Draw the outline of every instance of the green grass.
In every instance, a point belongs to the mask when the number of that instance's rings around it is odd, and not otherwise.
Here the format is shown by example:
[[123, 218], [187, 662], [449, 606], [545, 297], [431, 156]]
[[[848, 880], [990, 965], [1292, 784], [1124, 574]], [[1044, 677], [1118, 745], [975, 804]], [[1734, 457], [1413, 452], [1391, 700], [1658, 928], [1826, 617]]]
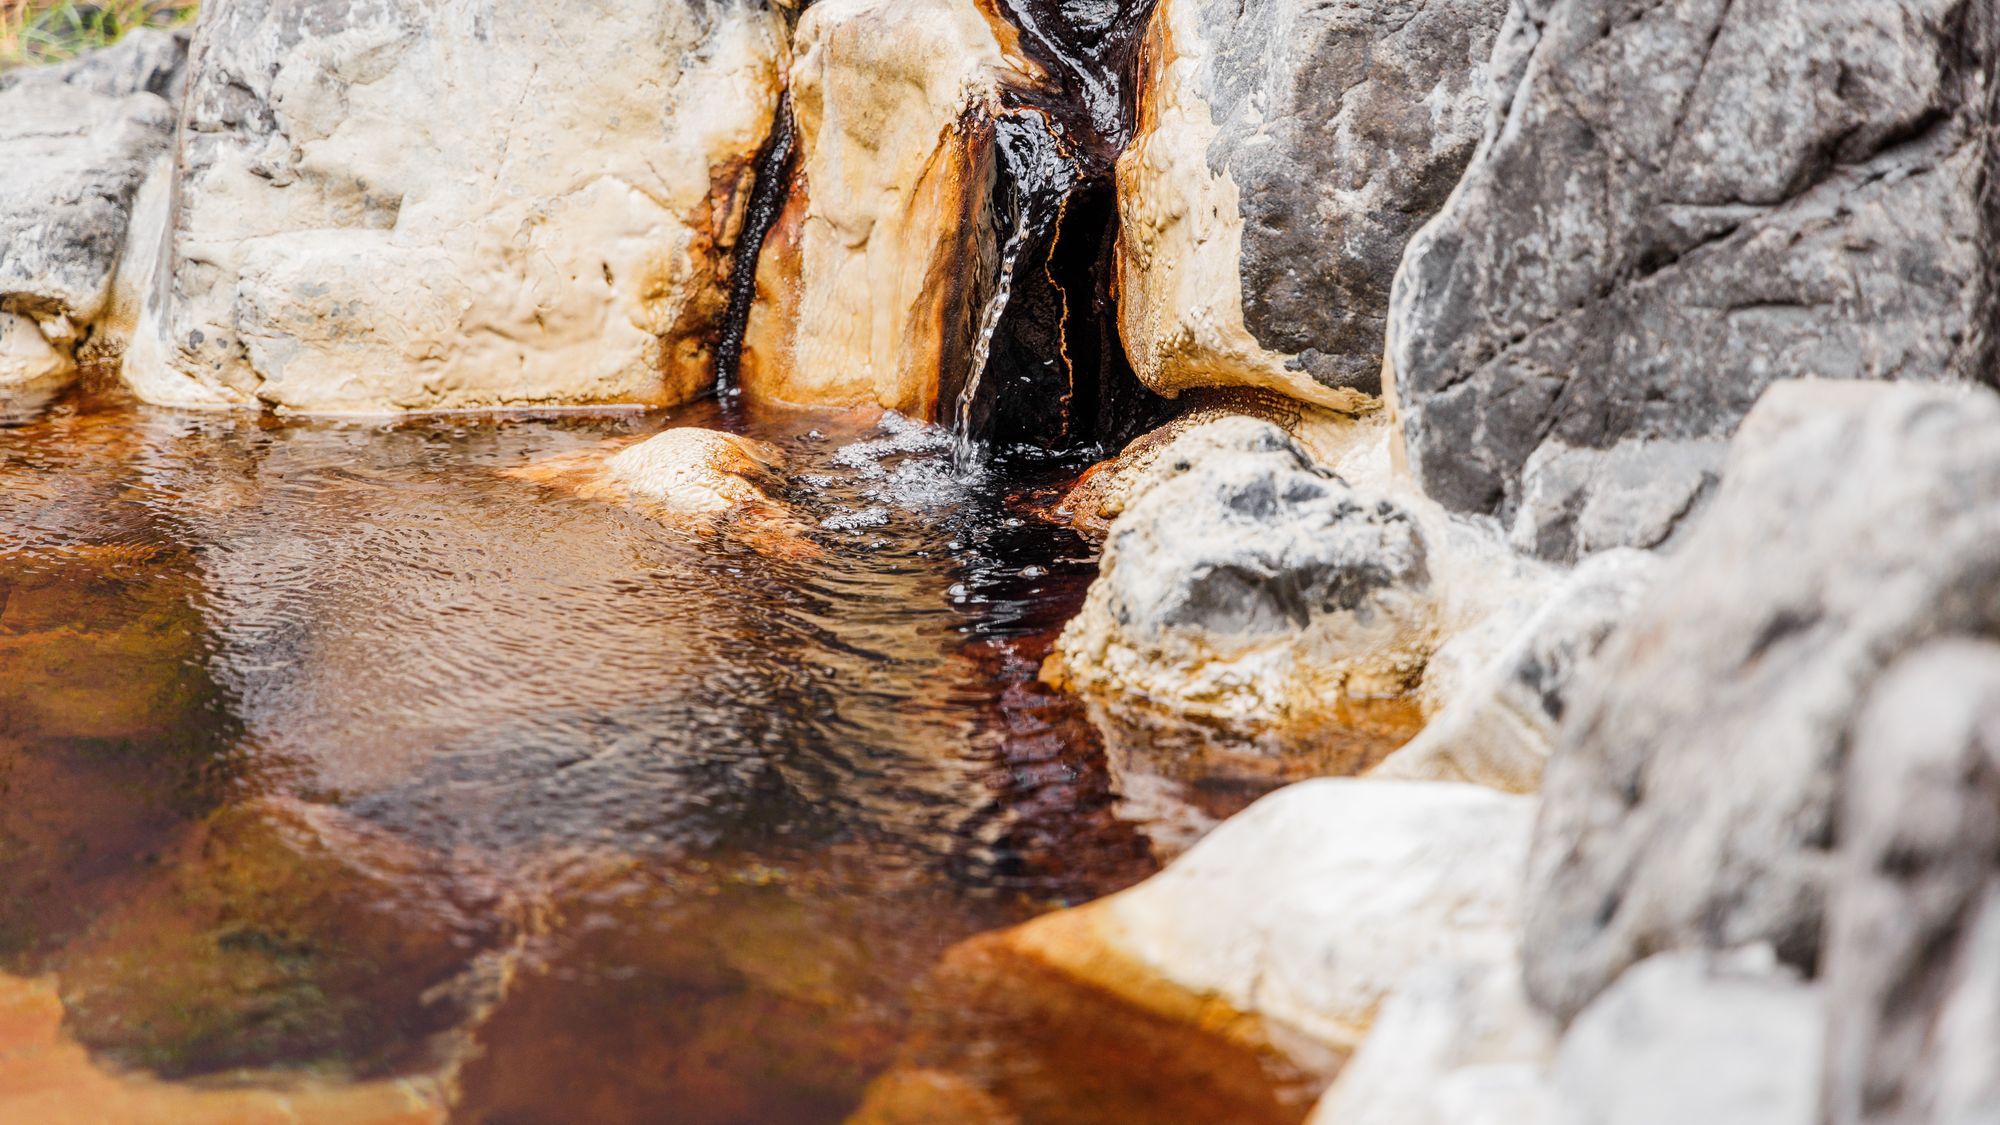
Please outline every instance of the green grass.
[[0, 0], [0, 71], [18, 66], [62, 61], [112, 43], [128, 31], [144, 26], [173, 27], [193, 21], [199, 0], [100, 0], [84, 4], [68, 0]]

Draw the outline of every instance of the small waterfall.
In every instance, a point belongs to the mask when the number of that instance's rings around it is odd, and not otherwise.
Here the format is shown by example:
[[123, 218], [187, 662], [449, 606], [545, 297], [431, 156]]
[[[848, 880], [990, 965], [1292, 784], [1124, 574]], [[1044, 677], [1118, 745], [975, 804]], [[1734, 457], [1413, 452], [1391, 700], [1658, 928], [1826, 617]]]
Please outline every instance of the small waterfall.
[[716, 395], [727, 400], [738, 392], [743, 343], [756, 295], [756, 274], [765, 238], [786, 204], [791, 180], [795, 141], [789, 90], [781, 94], [774, 114], [771, 133], [756, 162], [755, 179], [731, 265], [729, 297], [720, 337], [713, 352]]
[[1012, 293], [1015, 272], [1025, 246], [1033, 233], [1033, 210], [1024, 206], [1019, 208], [1013, 230], [1004, 243], [997, 287], [983, 309], [968, 374], [958, 396], [955, 433], [955, 458], [961, 470], [971, 468], [977, 458], [978, 444], [973, 435], [972, 412], [986, 371], [990, 363], [994, 338]]

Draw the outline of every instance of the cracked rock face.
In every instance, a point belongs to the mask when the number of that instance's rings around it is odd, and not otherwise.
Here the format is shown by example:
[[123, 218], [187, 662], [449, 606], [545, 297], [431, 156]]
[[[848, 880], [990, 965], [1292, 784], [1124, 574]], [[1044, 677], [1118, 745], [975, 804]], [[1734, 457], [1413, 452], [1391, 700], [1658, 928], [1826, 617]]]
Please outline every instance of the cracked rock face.
[[1544, 779], [1542, 811], [1530, 860], [1525, 979], [1537, 1003], [1564, 1018], [1573, 1016], [1624, 969], [1652, 952], [1770, 943], [1784, 961], [1810, 972], [1819, 964], [1829, 880], [1843, 821], [1837, 803], [1859, 710], [1889, 660], [1939, 634], [2000, 631], [2000, 397], [1983, 389], [1906, 386], [1793, 383], [1774, 389], [1745, 422], [1713, 504], [1575, 689]]
[[1365, 498], [1312, 460], [1296, 442], [1270, 422], [1232, 416], [1188, 431], [1159, 454], [1153, 476], [1112, 526], [1099, 579], [1057, 646], [1064, 675], [1082, 687], [1127, 692], [1193, 713], [1230, 717], [1305, 714], [1348, 696], [1394, 695], [1415, 685], [1434, 637], [1424, 539], [1408, 513], [1390, 501]]
[[1506, 0], [1373, 0], [1335, 5], [1286, 0], [1160, 0], [1149, 29], [1142, 66], [1139, 129], [1119, 164], [1121, 329], [1134, 368], [1152, 388], [1168, 393], [1195, 386], [1257, 385], [1334, 408], [1355, 408], [1380, 389], [1381, 348], [1391, 280], [1410, 235], [1442, 206], [1472, 154], [1485, 113], [1486, 65]]
[[980, 299], [975, 278], [990, 269], [991, 240], [982, 236], [995, 159], [992, 121], [1003, 84], [1033, 81], [1008, 26], [964, 0], [822, 0], [799, 19], [789, 77], [801, 170], [764, 246], [758, 273], [759, 298], [745, 340], [742, 379], [747, 392], [764, 399], [808, 405], [881, 405], [921, 419], [936, 414], [940, 372], [968, 366]]
[[699, 393], [711, 379], [710, 340], [724, 303], [723, 279], [757, 153], [779, 94], [783, 19], [756, 0], [626, 0], [497, 4], [468, 0], [222, 0], [204, 7], [191, 61], [168, 257], [127, 360], [126, 378], [145, 400], [205, 407], [266, 405], [295, 411], [366, 412], [558, 403], [672, 403]]
[[1427, 492], [1455, 511], [1494, 513], [1513, 523], [1516, 543], [1557, 560], [1607, 546], [1654, 546], [1711, 489], [1718, 448], [1766, 386], [1781, 378], [1940, 379], [1963, 373], [1973, 362], [1983, 236], [1978, 194], [1980, 71], [1993, 63], [1974, 28], [1976, 0], [1698, 0], [1667, 5], [1630, 0], [1514, 0], [1493, 59], [1492, 115], [1478, 153], [1449, 204], [1412, 242], [1396, 284], [1387, 348], [1411, 463]]
[[173, 96], [184, 44], [171, 33], [147, 30], [132, 35], [120, 45], [67, 64], [0, 74], [0, 399], [35, 398], [65, 386], [75, 369], [74, 352], [111, 304], [114, 278], [123, 258], [137, 200], [155, 162], [169, 150], [174, 128]]

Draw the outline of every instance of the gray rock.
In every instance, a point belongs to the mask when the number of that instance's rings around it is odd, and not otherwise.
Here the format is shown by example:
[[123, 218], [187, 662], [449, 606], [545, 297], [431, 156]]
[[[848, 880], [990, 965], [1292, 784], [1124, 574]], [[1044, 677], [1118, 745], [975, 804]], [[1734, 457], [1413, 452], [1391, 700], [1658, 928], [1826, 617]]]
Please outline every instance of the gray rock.
[[2000, 644], [1952, 639], [1935, 642], [1899, 660], [1875, 687], [1857, 730], [1842, 803], [1841, 881], [1831, 905], [1826, 971], [1833, 1025], [1828, 1055], [1828, 1120], [1834, 1124], [2000, 1122]]
[[[1678, 477], [1669, 500], [1647, 474], [1576, 467], [1573, 450], [1607, 451], [1615, 464], [1631, 442], [1698, 443], [1727, 436], [1765, 387], [1782, 378], [1939, 379], [1962, 375], [1975, 363], [1986, 230], [1978, 195], [1984, 93], [1976, 76], [1992, 67], [1992, 47], [1968, 29], [1983, 0], [1829, 0], [1819, 3], [1732, 3], [1728, 0], [1516, 0], [1493, 58], [1493, 119], [1453, 200], [1412, 242], [1396, 284], [1388, 348], [1412, 464], [1428, 493], [1451, 509], [1521, 519], [1521, 537], [1544, 557], [1567, 558], [1597, 546], [1643, 543], [1702, 490]], [[1652, 514], [1624, 528], [1567, 521], [1564, 513], [1619, 509], [1631, 502]]]
[[1381, 389], [1381, 352], [1392, 280], [1407, 241], [1445, 202], [1471, 158], [1486, 114], [1486, 63], [1507, 5], [1500, 0], [1161, 0], [1153, 17], [1138, 136], [1119, 164], [1122, 335], [1139, 376], [1158, 390], [1236, 384], [1266, 387], [1340, 410]]
[[179, 68], [181, 41], [167, 33], [147, 33], [109, 50], [62, 65], [11, 73], [0, 87], [0, 308], [35, 318], [57, 347], [67, 347], [104, 308], [125, 242], [133, 201], [155, 160], [169, 149], [175, 124], [175, 110], [163, 97]]
[[1982, 389], [1890, 385], [1814, 413], [1787, 405], [1795, 397], [1821, 398], [1813, 384], [1787, 384], [1768, 395], [1772, 413], [1799, 419], [1783, 433], [1752, 415], [1710, 511], [1671, 557], [1631, 618], [1606, 644], [1566, 718], [1544, 780], [1544, 801], [1531, 860], [1526, 970], [1531, 996], [1558, 1016], [1572, 1017], [1627, 966], [1653, 952], [1771, 942], [1785, 961], [1809, 971], [1817, 964], [1841, 768], [1859, 703], [1887, 660], [1938, 632], [2000, 628], [2000, 397]]
[[1292, 356], [1318, 383], [1380, 393], [1381, 350], [1391, 282], [1405, 246], [1418, 227], [1442, 207], [1472, 155], [1485, 105], [1483, 69], [1505, 10], [1504, 0], [1371, 0], [1333, 5], [1295, 0], [1209, 0], [1201, 24], [1213, 51], [1206, 58], [1202, 85], [1217, 132], [1207, 151], [1209, 165], [1237, 184], [1244, 227], [1239, 265], [1244, 324], [1263, 347]]
[[1570, 696], [1612, 631], [1626, 620], [1649, 587], [1660, 563], [1656, 557], [1633, 548], [1602, 553], [1582, 563], [1483, 669], [1429, 721], [1417, 737], [1383, 761], [1369, 776], [1385, 778], [1468, 781], [1514, 792], [1533, 792], [1539, 785]]
[[1816, 1125], [1825, 1004], [1818, 990], [1771, 966], [1767, 951], [1747, 951], [1732, 955], [1664, 954], [1634, 967], [1576, 1020], [1560, 1042], [1552, 1072], [1557, 1123], [1576, 1125]]
[[1391, 501], [1365, 498], [1313, 460], [1292, 438], [1270, 422], [1232, 416], [1190, 430], [1161, 452], [1147, 481], [1111, 529], [1101, 571], [1082, 610], [1065, 631], [1058, 649], [1075, 680], [1229, 715], [1272, 717], [1330, 704], [1353, 684], [1370, 684], [1361, 694], [1383, 694], [1410, 686], [1423, 667], [1433, 630], [1425, 540], [1409, 513]]

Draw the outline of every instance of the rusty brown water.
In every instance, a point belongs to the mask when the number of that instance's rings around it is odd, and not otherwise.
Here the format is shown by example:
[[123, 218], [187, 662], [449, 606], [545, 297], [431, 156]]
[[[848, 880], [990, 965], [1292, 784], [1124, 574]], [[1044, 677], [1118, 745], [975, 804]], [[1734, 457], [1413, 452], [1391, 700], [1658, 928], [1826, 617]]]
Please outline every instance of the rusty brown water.
[[[70, 1034], [107, 1065], [196, 1079], [248, 1068], [352, 1077], [443, 1073], [456, 1088], [456, 1119], [480, 1121], [833, 1121], [849, 1111], [904, 1037], [913, 986], [954, 941], [1127, 885], [1154, 869], [1163, 780], [1127, 803], [1087, 709], [1035, 682], [1039, 659], [1095, 571], [1090, 545], [1028, 512], [1072, 466], [1005, 459], [965, 476], [941, 431], [883, 419], [733, 410], [727, 424], [787, 449], [795, 468], [787, 497], [812, 529], [803, 553], [672, 529], [640, 515], [501, 475], [534, 459], [683, 424], [724, 425], [712, 404], [660, 415], [429, 419], [387, 424], [269, 421], [82, 403], [0, 433], [0, 973], [55, 974]], [[1254, 779], [1217, 816], [1282, 779]]]

